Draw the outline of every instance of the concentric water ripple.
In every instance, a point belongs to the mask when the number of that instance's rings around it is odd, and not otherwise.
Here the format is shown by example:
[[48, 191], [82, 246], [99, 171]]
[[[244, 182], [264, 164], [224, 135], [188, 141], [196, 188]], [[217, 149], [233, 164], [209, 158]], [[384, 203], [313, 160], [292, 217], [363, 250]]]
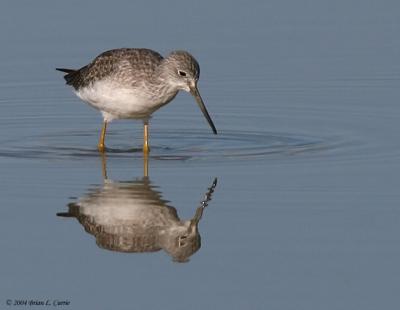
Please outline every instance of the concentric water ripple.
[[[215, 136], [206, 131], [155, 131], [151, 135], [151, 157], [160, 160], [193, 160], [220, 159], [224, 160], [255, 159], [313, 154], [336, 149], [343, 147], [343, 142], [333, 139], [324, 139], [320, 137], [304, 136], [287, 133], [227, 131]], [[81, 159], [87, 157], [99, 156], [95, 145], [98, 139], [97, 132], [91, 131], [84, 132], [80, 131], [62, 131], [38, 135], [25, 136], [13, 140], [3, 141], [0, 151], [0, 157], [48, 159]], [[120, 157], [125, 158], [142, 156], [140, 139], [131, 140], [130, 133], [126, 130], [115, 131], [109, 132], [107, 156], [112, 157]]]

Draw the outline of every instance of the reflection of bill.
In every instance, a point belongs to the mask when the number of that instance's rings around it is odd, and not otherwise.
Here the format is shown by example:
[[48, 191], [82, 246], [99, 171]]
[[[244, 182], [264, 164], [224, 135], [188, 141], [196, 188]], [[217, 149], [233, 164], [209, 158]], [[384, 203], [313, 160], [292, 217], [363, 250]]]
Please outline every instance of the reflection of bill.
[[97, 245], [102, 248], [113, 251], [137, 253], [142, 252], [154, 252], [162, 249], [172, 256], [173, 260], [179, 262], [184, 262], [201, 247], [198, 226], [204, 210], [210, 200], [217, 183], [216, 177], [208, 190], [203, 200], [192, 218], [184, 221], [180, 220], [174, 207], [168, 205], [168, 201], [162, 199], [161, 194], [146, 175], [143, 178], [127, 182], [114, 182], [106, 179], [103, 185], [90, 189], [87, 194], [82, 197], [76, 202], [68, 204], [68, 212], [56, 214], [63, 217], [75, 217], [84, 227], [87, 232], [95, 236]]

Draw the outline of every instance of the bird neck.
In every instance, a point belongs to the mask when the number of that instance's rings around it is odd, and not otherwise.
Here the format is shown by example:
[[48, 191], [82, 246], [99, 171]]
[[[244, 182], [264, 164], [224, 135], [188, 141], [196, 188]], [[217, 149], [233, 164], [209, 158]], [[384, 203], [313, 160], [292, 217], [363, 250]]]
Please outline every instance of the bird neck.
[[154, 93], [156, 93], [165, 98], [167, 97], [174, 98], [180, 89], [174, 82], [173, 84], [173, 78], [169, 72], [168, 67], [164, 64], [166, 63], [161, 63], [160, 65], [155, 71], [151, 80], [151, 88], [153, 89]]

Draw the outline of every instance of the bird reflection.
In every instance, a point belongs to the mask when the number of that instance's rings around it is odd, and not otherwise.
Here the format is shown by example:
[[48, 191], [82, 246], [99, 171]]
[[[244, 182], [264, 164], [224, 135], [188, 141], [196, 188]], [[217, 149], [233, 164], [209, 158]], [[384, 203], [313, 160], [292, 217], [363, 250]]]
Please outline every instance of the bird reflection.
[[191, 256], [201, 247], [201, 240], [198, 228], [199, 223], [217, 184], [217, 179], [215, 178], [195, 212], [194, 216], [188, 220], [180, 220], [175, 208], [168, 205], [169, 201], [163, 199], [161, 191], [150, 180], [148, 176], [148, 158], [144, 158], [144, 177], [131, 181], [112, 181], [107, 178], [106, 159], [103, 154], [103, 171], [104, 183], [88, 190], [88, 192], [76, 202], [68, 204], [68, 212], [56, 213], [62, 217], [75, 217], [83, 226], [86, 231], [95, 236], [97, 245], [101, 248], [114, 251], [131, 253], [154, 252], [164, 249], [176, 262], [187, 262]]

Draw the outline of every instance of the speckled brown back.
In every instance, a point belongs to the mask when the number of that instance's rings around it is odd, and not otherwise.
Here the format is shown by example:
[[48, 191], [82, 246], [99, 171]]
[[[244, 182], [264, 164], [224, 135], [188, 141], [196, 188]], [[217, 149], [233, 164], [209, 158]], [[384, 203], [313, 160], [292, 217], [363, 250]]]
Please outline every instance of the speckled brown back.
[[[94, 82], [109, 76], [118, 77], [119, 81], [124, 81], [131, 85], [141, 79], [150, 77], [158, 66], [163, 58], [160, 54], [149, 49], [125, 48], [121, 48], [119, 49], [109, 50], [99, 55], [89, 64], [76, 71], [70, 70], [64, 77], [67, 82], [67, 84], [73, 86], [76, 90], [89, 85]], [[66, 68], [60, 71], [66, 71]]]

